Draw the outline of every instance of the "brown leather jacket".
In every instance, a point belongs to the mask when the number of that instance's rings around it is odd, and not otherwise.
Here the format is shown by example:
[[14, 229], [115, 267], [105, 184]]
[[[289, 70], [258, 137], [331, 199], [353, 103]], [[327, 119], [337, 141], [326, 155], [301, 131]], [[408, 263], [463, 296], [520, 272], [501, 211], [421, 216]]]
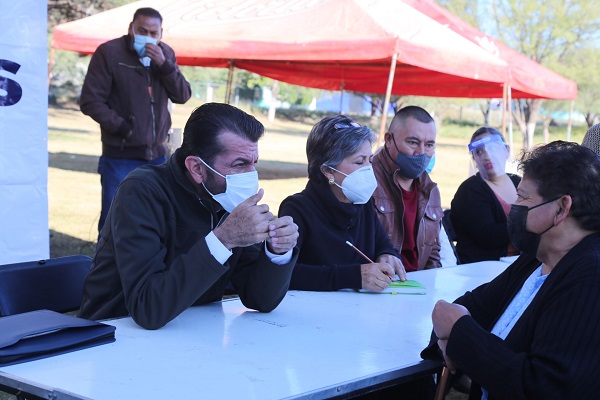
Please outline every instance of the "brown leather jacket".
[[[441, 267], [439, 234], [441, 221], [443, 214], [440, 193], [436, 183], [431, 180], [426, 171], [414, 181], [418, 190], [417, 211], [418, 231], [416, 239], [418, 255], [418, 270]], [[377, 211], [378, 216], [389, 236], [393, 246], [397, 251], [401, 252], [404, 235], [403, 227], [404, 207], [401, 191], [396, 179], [399, 174], [399, 168], [381, 147], [375, 155], [373, 161], [373, 168], [378, 182], [378, 186], [373, 195], [373, 203]]]

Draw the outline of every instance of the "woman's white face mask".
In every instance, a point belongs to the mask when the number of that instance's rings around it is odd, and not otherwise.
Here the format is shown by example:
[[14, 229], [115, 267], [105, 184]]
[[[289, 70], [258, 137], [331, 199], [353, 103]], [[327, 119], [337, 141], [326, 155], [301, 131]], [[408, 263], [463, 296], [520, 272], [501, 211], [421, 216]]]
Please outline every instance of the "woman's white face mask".
[[197, 158], [209, 169], [226, 180], [226, 189], [224, 193], [217, 194], [213, 194], [202, 184], [211, 197], [221, 205], [226, 211], [230, 213], [240, 204], [258, 192], [259, 186], [258, 173], [255, 171], [230, 175], [223, 175], [211, 167], [199, 157]]
[[377, 187], [377, 182], [371, 165], [366, 166], [356, 170], [350, 174], [346, 174], [332, 167], [328, 166], [327, 167], [347, 177], [342, 182], [341, 186], [334, 182], [333, 183], [342, 189], [344, 195], [354, 204], [364, 204], [368, 202]]

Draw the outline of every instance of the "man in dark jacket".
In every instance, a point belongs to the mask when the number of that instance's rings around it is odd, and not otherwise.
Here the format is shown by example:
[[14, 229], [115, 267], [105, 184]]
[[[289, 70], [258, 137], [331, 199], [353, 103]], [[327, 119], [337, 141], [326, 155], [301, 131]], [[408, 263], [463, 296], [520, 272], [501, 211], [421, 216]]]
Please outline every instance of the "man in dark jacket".
[[79, 316], [91, 319], [103, 319], [130, 315], [140, 326], [149, 329], [159, 329], [189, 307], [220, 300], [227, 288], [233, 288], [245, 306], [263, 312], [269, 312], [277, 306], [286, 294], [298, 251], [294, 250], [298, 236], [297, 226], [289, 216], [275, 218], [266, 204], [258, 204], [264, 192], [258, 189], [258, 177], [255, 167], [258, 157], [258, 141], [264, 131], [264, 126], [253, 117], [234, 107], [225, 104], [207, 103], [196, 109], [186, 123], [183, 144], [171, 157], [168, 162], [158, 166], [147, 165], [134, 170], [119, 186], [98, 243], [90, 272], [85, 282], [84, 295]]
[[151, 8], [141, 8], [136, 11], [130, 24], [128, 34], [100, 45], [92, 57], [82, 89], [80, 100], [80, 110], [101, 125], [102, 155], [99, 160], [98, 171], [101, 175], [102, 195], [102, 209], [98, 226], [101, 231], [117, 187], [129, 172], [144, 164], [162, 164], [166, 159], [165, 141], [172, 123], [168, 108], [168, 99], [175, 103], [184, 104], [191, 96], [191, 88], [177, 66], [174, 50], [161, 41], [162, 33], [162, 18], [159, 12]]

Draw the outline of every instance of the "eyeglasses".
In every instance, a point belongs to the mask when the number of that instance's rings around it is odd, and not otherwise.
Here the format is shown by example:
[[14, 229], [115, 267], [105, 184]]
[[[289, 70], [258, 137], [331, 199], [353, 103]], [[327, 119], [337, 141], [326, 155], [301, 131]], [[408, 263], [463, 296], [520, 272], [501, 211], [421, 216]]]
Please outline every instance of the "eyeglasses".
[[334, 129], [348, 129], [353, 127], [356, 128], [362, 127], [360, 124], [354, 121], [350, 121], [349, 123], [337, 123], [334, 125]]

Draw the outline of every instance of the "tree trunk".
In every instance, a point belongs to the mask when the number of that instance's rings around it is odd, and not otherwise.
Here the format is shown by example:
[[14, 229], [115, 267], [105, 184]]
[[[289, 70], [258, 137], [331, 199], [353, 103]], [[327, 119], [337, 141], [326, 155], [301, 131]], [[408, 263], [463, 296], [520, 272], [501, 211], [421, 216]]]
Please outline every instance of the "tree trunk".
[[549, 127], [551, 123], [552, 119], [549, 116], [543, 119], [543, 132], [544, 142], [545, 144], [549, 143]]
[[518, 125], [520, 130], [523, 135], [523, 149], [526, 150], [530, 149], [534, 143], [534, 134], [535, 128], [541, 107], [542, 101], [541, 99], [529, 99], [525, 100], [516, 100], [513, 112], [513, 116]]
[[585, 114], [585, 118], [588, 128], [590, 128], [594, 125], [595, 117], [596, 119], [596, 114], [592, 112], [588, 112]]
[[275, 120], [276, 108], [276, 104], [278, 96], [279, 88], [278, 81], [274, 81], [273, 83], [272, 90], [271, 102], [270, 103], [268, 113], [268, 119], [271, 123]]
[[[489, 126], [489, 118], [491, 107], [491, 99], [490, 101], [489, 99], [484, 102], [480, 103], [480, 109], [483, 115], [484, 119], [484, 126]], [[461, 115], [462, 113], [462, 106], [461, 108]]]
[[527, 148], [526, 137], [527, 139], [526, 132], [526, 125], [524, 111], [521, 105], [520, 100], [514, 100], [513, 102], [514, 106], [512, 111], [512, 115], [523, 137], [523, 148]]

